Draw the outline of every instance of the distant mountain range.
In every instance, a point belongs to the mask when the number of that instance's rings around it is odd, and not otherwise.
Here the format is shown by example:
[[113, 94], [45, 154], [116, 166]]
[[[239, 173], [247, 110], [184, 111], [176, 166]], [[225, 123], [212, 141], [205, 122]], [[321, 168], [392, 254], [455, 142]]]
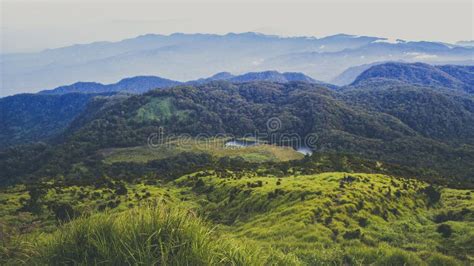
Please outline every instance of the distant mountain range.
[[240, 75], [234, 75], [228, 72], [221, 72], [214, 75], [208, 78], [204, 79], [200, 79], [195, 81], [191, 81], [190, 83], [198, 82], [200, 83], [209, 81], [224, 80], [236, 83], [255, 81], [265, 81], [285, 83], [288, 82], [296, 81], [312, 83], [323, 83], [312, 78], [302, 73], [294, 72], [289, 72], [281, 73], [277, 71], [264, 71], [262, 72], [251, 72]]
[[8, 54], [0, 55], [0, 61], [2, 68], [1, 96], [10, 95], [23, 92], [35, 92], [45, 88], [52, 88], [65, 84], [70, 84], [79, 80], [110, 84], [121, 78], [140, 75], [165, 77], [179, 81], [195, 80], [224, 70], [234, 73], [259, 72], [271, 69], [281, 72], [302, 72], [318, 80], [329, 82], [348, 68], [376, 62], [394, 61], [415, 62], [424, 62], [432, 64], [473, 64], [474, 48], [469, 43], [449, 44], [433, 42], [412, 42], [400, 40], [392, 42], [384, 38], [341, 34], [322, 38], [304, 37], [284, 37], [254, 33], [246, 33], [221, 35], [209, 34], [181, 34], [161, 35], [151, 34], [116, 42], [99, 42], [46, 50], [38, 53]]
[[[109, 104], [129, 96], [116, 94], [120, 92], [139, 94], [155, 89], [172, 87], [177, 85], [200, 86], [210, 82], [221, 81], [237, 84], [252, 82], [269, 82], [283, 84], [298, 82], [328, 88], [351, 97], [343, 99], [350, 104], [357, 103], [366, 108], [375, 108], [379, 112], [389, 110], [390, 114], [397, 117], [413, 128], [419, 127], [417, 117], [424, 117], [425, 123], [431, 123], [422, 130], [427, 136], [447, 139], [460, 133], [455, 139], [474, 138], [465, 131], [474, 130], [474, 121], [469, 120], [474, 108], [471, 102], [463, 99], [473, 93], [474, 83], [474, 67], [449, 65], [435, 66], [419, 63], [410, 64], [390, 62], [363, 67], [367, 70], [361, 73], [350, 86], [337, 87], [329, 84], [324, 84], [301, 73], [282, 73], [275, 71], [253, 72], [240, 75], [234, 75], [228, 72], [222, 72], [209, 77], [183, 83], [158, 77], [148, 76], [140, 76], [123, 79], [117, 83], [106, 85], [93, 82], [79, 82], [34, 94], [21, 94], [0, 98], [1, 132], [0, 148], [16, 144], [47, 140], [63, 132], [78, 115], [88, 106], [88, 110], [100, 110], [103, 104]], [[435, 114], [442, 116], [444, 112], [457, 113], [449, 121], [468, 121], [459, 123], [454, 126], [446, 121], [429, 118]], [[411, 108], [420, 104], [417, 99], [430, 102], [424, 110], [430, 110], [426, 112]], [[75, 126], [83, 124], [76, 121]], [[401, 108], [405, 104], [410, 108]], [[456, 97], [450, 94], [456, 92]], [[459, 97], [459, 93], [466, 95]], [[440, 130], [429, 131], [436, 128]], [[356, 94], [350, 93], [357, 90]], [[443, 130], [439, 127], [450, 129]]]
[[471, 41], [458, 41], [456, 44], [460, 46], [470, 47], [474, 47], [474, 40], [469, 40]]
[[175, 81], [153, 76], [137, 76], [135, 77], [127, 78], [123, 79], [116, 83], [112, 84], [105, 85], [100, 83], [92, 82], [79, 82], [69, 85], [63, 86], [50, 90], [41, 91], [40, 94], [55, 94], [76, 93], [74, 92], [83, 93], [94, 93], [117, 92], [142, 93], [155, 88], [165, 88], [175, 86], [182, 83]]
[[[437, 66], [421, 63], [379, 62], [350, 68], [342, 73], [338, 78], [334, 80], [336, 84], [341, 84], [345, 85], [351, 83], [352, 86], [360, 86], [368, 80], [381, 79], [385, 82], [391, 81], [407, 83], [415, 85], [434, 86], [464, 91], [470, 93], [474, 93], [474, 66], [443, 65]], [[153, 89], [162, 88], [167, 88], [179, 85], [195, 85], [202, 84], [213, 81], [228, 81], [234, 83], [239, 83], [257, 81], [263, 81], [284, 83], [291, 82], [302, 82], [325, 85], [330, 88], [336, 88], [336, 86], [316, 80], [302, 73], [294, 72], [262, 71], [264, 72], [251, 72], [240, 75], [234, 75], [228, 72], [221, 72], [209, 77], [186, 82], [181, 82], [154, 76], [139, 76], [123, 79], [116, 83], [106, 85], [95, 82], [77, 82], [71, 85], [61, 86], [51, 90], [40, 91], [40, 94], [90, 93], [108, 93], [115, 92], [138, 93], [143, 93]]]
[[228, 72], [224, 72], [218, 73], [208, 78], [204, 78], [192, 81], [184, 82], [175, 81], [155, 76], [139, 76], [123, 79], [116, 83], [106, 85], [94, 82], [77, 82], [73, 84], [59, 87], [51, 90], [40, 91], [40, 94], [54, 94], [77, 93], [104, 93], [115, 92], [138, 93], [143, 93], [152, 89], [173, 87], [173, 86], [189, 84], [201, 84], [213, 81], [228, 81], [234, 83], [238, 83], [256, 81], [263, 81], [285, 83], [294, 81], [323, 84], [323, 82], [317, 81], [302, 73], [290, 72], [282, 73], [275, 71], [266, 71], [262, 72], [253, 72], [240, 75], [234, 75]]

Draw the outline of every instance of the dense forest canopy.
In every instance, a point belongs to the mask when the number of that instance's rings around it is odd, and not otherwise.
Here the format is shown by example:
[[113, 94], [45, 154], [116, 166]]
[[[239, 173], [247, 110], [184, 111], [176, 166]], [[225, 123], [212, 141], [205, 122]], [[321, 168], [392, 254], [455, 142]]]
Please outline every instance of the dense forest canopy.
[[[449, 180], [471, 180], [474, 164], [474, 103], [473, 96], [402, 83], [380, 85], [380, 81], [368, 82], [365, 86], [336, 91], [319, 84], [300, 82], [277, 83], [273, 82], [256, 82], [234, 83], [223, 81], [214, 81], [199, 85], [184, 85], [166, 89], [159, 89], [144, 94], [117, 99], [112, 96], [107, 104], [100, 101], [88, 105], [88, 109], [79, 114], [62, 136], [63, 140], [58, 144], [46, 148], [42, 165], [30, 166], [44, 175], [64, 174], [71, 171], [69, 165], [76, 164], [95, 156], [100, 149], [119, 147], [129, 147], [146, 145], [150, 135], [162, 131], [165, 135], [214, 136], [218, 134], [228, 134], [238, 138], [253, 135], [275, 144], [285, 145], [282, 141], [289, 136], [299, 136], [301, 145], [308, 136], [317, 136], [311, 147], [315, 152], [330, 153], [347, 153], [371, 160], [377, 160], [412, 168], [442, 176]], [[15, 168], [15, 159], [1, 160], [8, 170]], [[278, 118], [278, 128], [269, 130], [267, 122]], [[5, 171], [3, 179], [19, 178], [15, 174]], [[3, 158], [7, 157], [21, 147], [3, 151]]]

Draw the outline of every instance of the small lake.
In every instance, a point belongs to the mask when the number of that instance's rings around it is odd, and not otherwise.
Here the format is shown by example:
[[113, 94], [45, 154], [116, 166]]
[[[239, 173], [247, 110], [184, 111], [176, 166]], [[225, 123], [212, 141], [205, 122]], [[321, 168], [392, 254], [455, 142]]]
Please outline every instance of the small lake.
[[297, 147], [299, 148], [295, 148], [297, 152], [298, 152], [304, 155], [308, 155], [311, 156], [313, 152], [310, 148], [306, 147]]
[[225, 147], [236, 148], [241, 148], [246, 147], [259, 145], [259, 143], [255, 141], [251, 141], [237, 140], [231, 140], [225, 143]]
[[[231, 141], [227, 141], [224, 145], [229, 148], [241, 148], [259, 145], [263, 143], [254, 141], [237, 140], [229, 140]], [[297, 147], [299, 148], [294, 147], [295, 150], [300, 153], [304, 155], [312, 155], [313, 151], [308, 147], [303, 147], [305, 146], [301, 147]]]

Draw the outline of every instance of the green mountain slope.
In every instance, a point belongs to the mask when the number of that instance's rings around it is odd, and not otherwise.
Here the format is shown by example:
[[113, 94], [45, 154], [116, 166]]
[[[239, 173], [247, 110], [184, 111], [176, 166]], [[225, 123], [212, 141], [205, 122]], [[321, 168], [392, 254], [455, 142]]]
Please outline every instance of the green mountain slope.
[[365, 86], [355, 89], [347, 90], [343, 92], [344, 100], [348, 103], [359, 105], [367, 109], [388, 114], [397, 118], [411, 128], [425, 137], [443, 141], [444, 142], [463, 143], [474, 144], [474, 98], [469, 96], [442, 92], [423, 87], [405, 84], [389, 85], [381, 86], [377, 83], [366, 83]]
[[[99, 102], [92, 105], [78, 117], [65, 132], [62, 143], [45, 149], [41, 162], [37, 162], [26, 152], [23, 157], [16, 147], [0, 154], [0, 165], [8, 170], [2, 172], [2, 180], [17, 180], [26, 174], [33, 178], [39, 176], [71, 175], [74, 170], [71, 166], [89, 161], [100, 161], [100, 150], [107, 149], [146, 146], [153, 135], [163, 131], [164, 137], [186, 134], [190, 136], [212, 137], [217, 134], [229, 134], [236, 137], [243, 137], [249, 134], [260, 134], [259, 138], [273, 143], [300, 146], [310, 137], [315, 137], [310, 148], [317, 152], [351, 153], [364, 158], [402, 165], [419, 170], [419, 175], [443, 177], [454, 184], [469, 182], [474, 171], [473, 122], [473, 98], [400, 83], [396, 85], [384, 83], [385, 88], [374, 89], [374, 85], [354, 90], [345, 90], [339, 93], [314, 84], [300, 83], [283, 84], [263, 82], [236, 84], [225, 82], [214, 82], [198, 86], [182, 86], [164, 90], [159, 90], [114, 101]], [[277, 120], [277, 128], [269, 130], [268, 121]], [[29, 165], [26, 170], [19, 166], [18, 162]]]
[[58, 96], [27, 94], [21, 94], [0, 99], [0, 113], [1, 117], [0, 130], [0, 149], [10, 145], [23, 144], [38, 141], [47, 140], [58, 135], [82, 112], [93, 97], [98, 95], [72, 94]]

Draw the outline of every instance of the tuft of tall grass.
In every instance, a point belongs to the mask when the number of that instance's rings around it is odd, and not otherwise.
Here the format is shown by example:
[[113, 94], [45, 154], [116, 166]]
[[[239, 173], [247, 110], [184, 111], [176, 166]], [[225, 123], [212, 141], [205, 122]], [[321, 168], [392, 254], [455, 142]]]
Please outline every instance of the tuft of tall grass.
[[23, 262], [30, 264], [46, 264], [51, 265], [68, 264], [91, 265], [101, 264], [108, 265], [292, 265], [299, 264], [297, 258], [290, 256], [286, 256], [273, 250], [260, 248], [248, 243], [242, 243], [224, 235], [219, 235], [193, 213], [188, 210], [162, 204], [151, 204], [115, 214], [102, 213], [79, 218], [63, 226], [55, 233], [38, 237], [33, 244]]

